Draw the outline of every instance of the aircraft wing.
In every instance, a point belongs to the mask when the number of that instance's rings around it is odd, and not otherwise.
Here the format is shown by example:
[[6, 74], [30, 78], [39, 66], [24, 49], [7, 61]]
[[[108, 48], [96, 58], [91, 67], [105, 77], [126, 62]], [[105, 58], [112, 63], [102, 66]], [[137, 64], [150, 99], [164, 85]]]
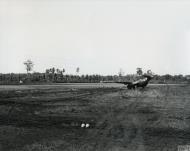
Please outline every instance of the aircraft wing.
[[116, 82], [114, 83], [118, 83], [126, 85], [132, 84], [132, 82]]
[[116, 83], [113, 81], [100, 81], [100, 83]]
[[144, 82], [148, 79], [146, 78], [142, 78], [144, 79], [140, 79], [131, 83], [135, 84], [140, 83], [143, 82]]
[[131, 82], [122, 82], [110, 81], [102, 81], [99, 83], [117, 83], [126, 85], [131, 84], [133, 83]]

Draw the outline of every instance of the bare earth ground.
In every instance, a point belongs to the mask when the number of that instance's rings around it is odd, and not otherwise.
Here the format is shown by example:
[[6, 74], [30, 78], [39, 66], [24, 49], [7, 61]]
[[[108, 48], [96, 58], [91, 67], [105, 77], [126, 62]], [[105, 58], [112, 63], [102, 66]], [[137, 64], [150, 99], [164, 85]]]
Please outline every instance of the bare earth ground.
[[[5, 151], [171, 151], [176, 151], [178, 145], [186, 145], [190, 144], [190, 85], [150, 85], [143, 90], [128, 90], [117, 84], [60, 84], [56, 85], [33, 85], [11, 86], [0, 86], [0, 150]], [[87, 128], [81, 128], [81, 123], [87, 123], [91, 126]]]

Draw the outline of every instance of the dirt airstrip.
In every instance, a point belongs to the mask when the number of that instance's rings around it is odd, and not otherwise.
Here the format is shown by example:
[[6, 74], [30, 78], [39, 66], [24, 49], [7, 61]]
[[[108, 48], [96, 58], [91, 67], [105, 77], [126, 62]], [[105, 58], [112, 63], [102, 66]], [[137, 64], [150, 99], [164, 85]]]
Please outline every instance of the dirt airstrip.
[[56, 85], [31, 85], [9, 86], [0, 86], [0, 150], [5, 151], [154, 151], [163, 151], [167, 150], [176, 151], [179, 145], [190, 145], [190, 85], [150, 85], [144, 89], [132, 90], [127, 90], [119, 84], [58, 84]]

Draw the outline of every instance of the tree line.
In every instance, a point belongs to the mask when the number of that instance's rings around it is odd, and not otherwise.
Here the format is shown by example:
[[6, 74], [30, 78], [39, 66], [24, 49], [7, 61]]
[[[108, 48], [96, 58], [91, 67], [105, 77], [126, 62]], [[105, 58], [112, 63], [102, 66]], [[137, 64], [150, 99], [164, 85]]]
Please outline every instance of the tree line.
[[[42, 73], [34, 72], [36, 73], [22, 74], [16, 73], [4, 74], [0, 74], [0, 84], [30, 84], [57, 83], [97, 83], [105, 81], [109, 82], [118, 81], [131, 81], [138, 80], [139, 76], [135, 75], [137, 74], [131, 75], [109, 75], [105, 76], [101, 75], [76, 75], [64, 74], [59, 72], [51, 73], [53, 72]], [[154, 77], [151, 81], [151, 83], [156, 83], [160, 84], [167, 83], [190, 83], [190, 77], [189, 75], [185, 76], [181, 75], [171, 75], [168, 74], [164, 75], [154, 75]]]
[[[122, 69], [120, 69], [117, 75], [109, 75], [105, 76], [101, 75], [79, 75], [80, 69], [78, 66], [76, 69], [76, 74], [66, 74], [66, 70], [64, 68], [60, 69], [52, 67], [53, 68], [46, 69], [44, 73], [34, 72], [32, 72], [34, 65], [34, 63], [30, 60], [28, 60], [24, 62], [24, 64], [26, 68], [26, 73], [14, 73], [6, 74], [0, 73], [0, 84], [30, 84], [51, 83], [98, 83], [104, 81], [112, 82], [115, 81], [131, 81], [138, 80], [143, 74], [153, 74], [151, 70], [149, 70], [144, 73], [143, 72], [142, 68], [137, 68], [136, 74], [129, 74], [125, 75]], [[164, 75], [158, 75], [154, 74], [154, 78], [150, 81], [153, 83], [161, 83], [159, 84], [166, 83], [190, 83], [190, 75], [182, 76], [184, 75], [172, 75], [168, 74]]]

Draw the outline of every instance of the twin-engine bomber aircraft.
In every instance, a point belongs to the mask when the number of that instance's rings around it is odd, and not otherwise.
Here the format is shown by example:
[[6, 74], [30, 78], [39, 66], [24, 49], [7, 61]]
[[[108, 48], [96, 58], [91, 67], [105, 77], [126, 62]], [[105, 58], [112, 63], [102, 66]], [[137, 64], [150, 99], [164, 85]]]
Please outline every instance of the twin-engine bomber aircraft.
[[139, 87], [144, 88], [148, 85], [149, 81], [154, 77], [151, 75], [146, 74], [142, 76], [145, 78], [143, 78], [133, 82], [108, 82], [104, 81], [103, 83], [118, 83], [126, 85], [128, 89], [135, 89]]
[[129, 89], [134, 89], [140, 87], [144, 88], [148, 85], [149, 81], [154, 77], [150, 75], [143, 75], [144, 78], [142, 79], [136, 80], [138, 81], [130, 82], [117, 82], [115, 83], [120, 83], [128, 86], [126, 87]]

